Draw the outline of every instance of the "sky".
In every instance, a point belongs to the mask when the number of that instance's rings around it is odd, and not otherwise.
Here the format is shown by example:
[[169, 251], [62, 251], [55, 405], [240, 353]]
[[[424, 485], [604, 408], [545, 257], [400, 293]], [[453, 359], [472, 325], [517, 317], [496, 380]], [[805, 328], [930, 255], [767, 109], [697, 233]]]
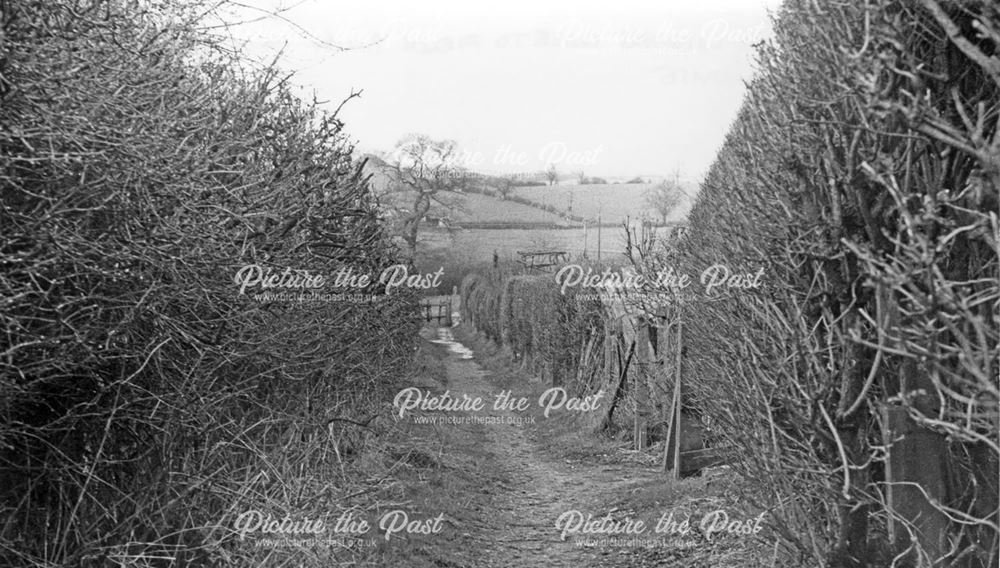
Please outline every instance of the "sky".
[[[512, 0], [491, 3], [447, 0], [239, 0], [244, 6], [227, 19], [243, 22], [231, 31], [255, 58], [272, 59], [281, 51], [280, 66], [291, 72], [304, 97], [316, 97], [332, 110], [352, 92], [362, 92], [339, 112], [359, 152], [387, 152], [409, 132], [457, 141], [463, 166], [484, 173], [518, 173], [542, 170], [552, 164], [562, 174], [577, 173], [608, 178], [669, 175], [678, 170], [685, 179], [697, 179], [708, 169], [739, 106], [753, 70], [753, 44], [770, 36], [769, 10], [776, 10], [780, 0], [657, 0], [576, 1]], [[279, 9], [278, 16], [261, 17]]]

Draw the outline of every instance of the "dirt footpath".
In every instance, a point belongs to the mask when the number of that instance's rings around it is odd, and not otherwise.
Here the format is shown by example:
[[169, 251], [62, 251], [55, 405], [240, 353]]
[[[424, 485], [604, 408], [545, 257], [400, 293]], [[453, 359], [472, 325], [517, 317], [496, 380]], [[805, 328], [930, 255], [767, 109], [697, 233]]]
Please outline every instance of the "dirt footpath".
[[[443, 526], [437, 534], [396, 536], [394, 542], [381, 546], [384, 565], [468, 567], [751, 566], [744, 554], [727, 563], [726, 554], [744, 549], [745, 541], [731, 538], [719, 557], [719, 536], [710, 541], [695, 530], [686, 535], [655, 533], [652, 526], [664, 511], [673, 511], [678, 519], [695, 509], [718, 506], [719, 497], [710, 494], [707, 481], [672, 482], [657, 469], [655, 455], [626, 451], [611, 442], [597, 440], [585, 432], [574, 432], [574, 423], [566, 413], [544, 417], [536, 402], [543, 387], [530, 379], [499, 381], [458, 344], [449, 344], [447, 333], [442, 340], [445, 385], [439, 380], [413, 386], [425, 394], [441, 396], [446, 390], [453, 399], [481, 397], [486, 407], [477, 411], [409, 410], [398, 421], [405, 462], [410, 465], [409, 477], [394, 493], [417, 518], [443, 514]], [[562, 529], [591, 515], [597, 520], [610, 514], [620, 529], [629, 520], [644, 520], [648, 526], [644, 533], [595, 534], [563, 533]], [[522, 411], [492, 409], [498, 392], [510, 389], [512, 398], [527, 398], [533, 407]], [[564, 519], [562, 527], [556, 527], [561, 515]]]

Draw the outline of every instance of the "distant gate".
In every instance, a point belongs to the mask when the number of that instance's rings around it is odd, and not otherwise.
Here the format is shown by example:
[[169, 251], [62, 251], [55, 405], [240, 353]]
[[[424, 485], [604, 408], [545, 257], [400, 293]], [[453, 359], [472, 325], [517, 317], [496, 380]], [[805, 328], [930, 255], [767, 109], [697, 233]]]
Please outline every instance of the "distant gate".
[[420, 301], [422, 315], [425, 322], [434, 322], [439, 326], [447, 326], [449, 327], [453, 325], [452, 314], [452, 296], [444, 296], [446, 297], [427, 298]]

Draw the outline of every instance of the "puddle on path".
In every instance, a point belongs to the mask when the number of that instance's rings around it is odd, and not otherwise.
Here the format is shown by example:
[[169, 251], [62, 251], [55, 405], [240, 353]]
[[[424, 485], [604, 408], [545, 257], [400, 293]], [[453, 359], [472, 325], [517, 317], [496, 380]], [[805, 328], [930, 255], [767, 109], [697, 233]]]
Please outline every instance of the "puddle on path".
[[437, 333], [438, 339], [431, 340], [432, 343], [445, 345], [451, 353], [457, 355], [459, 359], [473, 359], [473, 351], [455, 339], [451, 328], [442, 327], [437, 329]]

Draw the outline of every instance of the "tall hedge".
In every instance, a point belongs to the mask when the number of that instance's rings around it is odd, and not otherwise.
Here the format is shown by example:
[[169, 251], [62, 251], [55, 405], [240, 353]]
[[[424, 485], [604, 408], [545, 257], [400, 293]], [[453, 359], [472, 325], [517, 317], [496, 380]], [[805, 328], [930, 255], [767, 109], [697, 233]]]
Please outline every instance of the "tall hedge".
[[[576, 394], [590, 385], [575, 383], [579, 377], [589, 379], [592, 369], [581, 369], [583, 353], [591, 339], [602, 347], [605, 336], [604, 310], [599, 300], [580, 297], [577, 289], [569, 289], [564, 295], [552, 274], [520, 274], [518, 270], [502, 266], [500, 268], [469, 274], [460, 286], [462, 317], [488, 338], [509, 349], [513, 357], [526, 369], [536, 373], [545, 381], [558, 385], [563, 385]], [[592, 361], [588, 365], [595, 368], [601, 365]]]
[[248, 509], [316, 518], [348, 504], [338, 498], [359, 483], [340, 467], [353, 447], [330, 444], [335, 427], [369, 419], [391, 379], [401, 374], [412, 347], [414, 303], [404, 294], [362, 304], [330, 299], [306, 303], [259, 300], [240, 294], [233, 275], [247, 264], [330, 275], [343, 266], [373, 273], [395, 261], [339, 119], [297, 99], [277, 68], [249, 65], [213, 35], [211, 12], [196, 4], [58, 0], [16, 0], [0, 5], [0, 328], [0, 564], [21, 566], [259, 564], [274, 551], [252, 549], [235, 541], [232, 518]]
[[[759, 48], [757, 75], [692, 208], [689, 233], [678, 245], [644, 264], [650, 272], [669, 265], [692, 275], [717, 262], [747, 274], [764, 267], [764, 287], [685, 301], [685, 384], [718, 433], [739, 452], [735, 468], [753, 482], [779, 537], [778, 557], [788, 566], [991, 566], [997, 563], [998, 356], [1000, 352], [998, 247], [1000, 72], [1000, 14], [995, 2], [942, 0], [843, 2], [787, 1], [775, 18], [775, 39]], [[921, 469], [940, 470], [945, 487], [896, 486], [896, 495], [911, 501], [930, 491], [934, 513], [915, 519], [904, 511], [903, 499], [890, 504], [887, 481], [902, 473], [887, 471], [887, 454], [905, 447], [899, 424], [927, 440]]]

